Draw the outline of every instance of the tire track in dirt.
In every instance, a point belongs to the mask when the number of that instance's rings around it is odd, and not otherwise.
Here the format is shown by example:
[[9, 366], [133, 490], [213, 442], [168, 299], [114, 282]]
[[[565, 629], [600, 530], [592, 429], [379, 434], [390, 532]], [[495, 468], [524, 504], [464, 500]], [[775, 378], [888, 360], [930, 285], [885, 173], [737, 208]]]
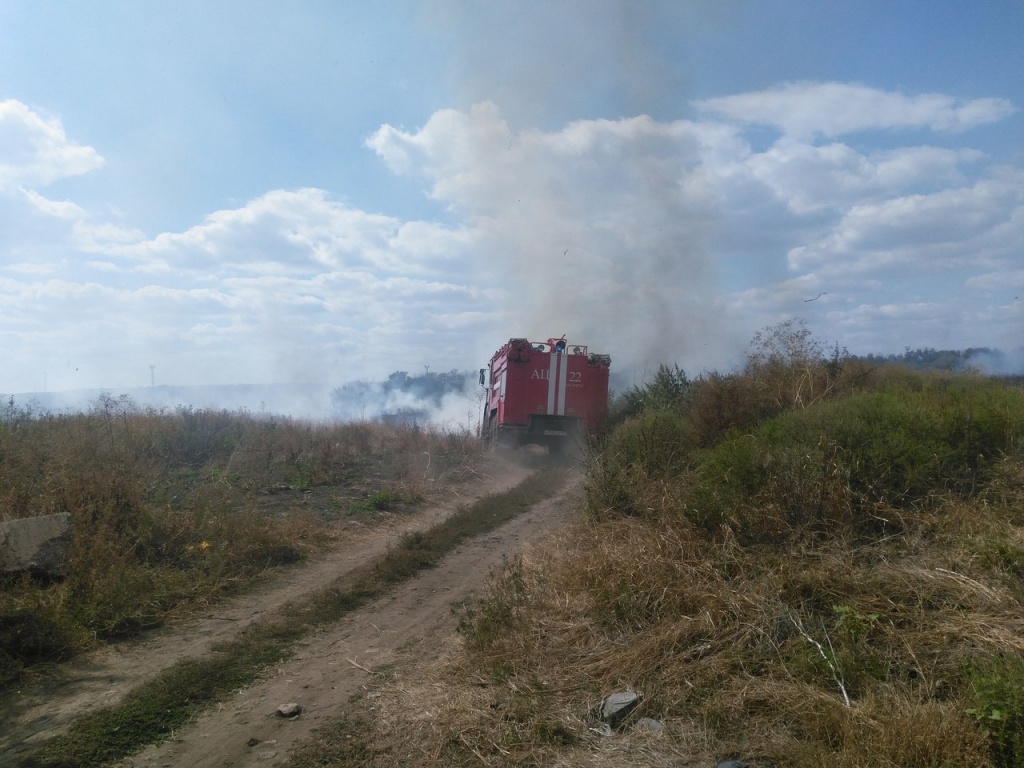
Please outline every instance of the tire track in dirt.
[[[333, 627], [301, 642], [292, 656], [258, 682], [235, 693], [232, 699], [198, 717], [195, 723], [166, 741], [118, 763], [126, 768], [163, 768], [167, 766], [214, 768], [281, 765], [292, 751], [310, 738], [313, 730], [339, 716], [349, 705], [350, 698], [372, 684], [373, 670], [401, 658], [403, 650], [415, 644], [421, 664], [431, 662], [455, 629], [458, 619], [452, 608], [474, 595], [494, 568], [525, 544], [557, 529], [567, 521], [578, 502], [580, 476], [573, 474], [565, 489], [491, 533], [464, 543], [434, 568], [428, 570], [385, 597], [347, 616]], [[276, 716], [276, 708], [293, 701], [304, 709], [298, 718], [286, 719]]]
[[528, 467], [495, 458], [481, 469], [480, 480], [447, 495], [445, 501], [381, 527], [355, 533], [329, 554], [274, 577], [266, 586], [219, 603], [208, 615], [147, 634], [140, 640], [111, 645], [89, 655], [52, 669], [50, 673], [7, 692], [0, 707], [0, 754], [12, 762], [56, 735], [62, 733], [76, 717], [118, 703], [129, 691], [176, 662], [208, 653], [212, 646], [230, 640], [256, 620], [275, 612], [284, 604], [327, 585], [381, 555], [404, 534], [436, 525], [459, 508], [481, 497], [510, 489], [532, 472]]

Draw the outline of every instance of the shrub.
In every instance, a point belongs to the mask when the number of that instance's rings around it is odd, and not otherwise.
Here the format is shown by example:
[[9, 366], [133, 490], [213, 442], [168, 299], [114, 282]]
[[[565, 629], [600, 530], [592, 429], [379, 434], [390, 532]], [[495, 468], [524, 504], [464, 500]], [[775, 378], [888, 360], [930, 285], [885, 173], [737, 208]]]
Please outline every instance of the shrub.
[[687, 414], [696, 433], [698, 446], [705, 448], [712, 447], [731, 432], [745, 430], [778, 413], [782, 410], [751, 377], [737, 374], [726, 375], [713, 373], [701, 378], [694, 386]]
[[802, 320], [791, 319], [759, 331], [752, 339], [751, 352], [747, 360], [745, 372], [780, 411], [793, 407], [807, 407], [828, 398], [841, 382], [845, 364], [849, 361], [849, 354], [837, 344], [827, 354], [822, 343], [815, 339]]
[[836, 526], [858, 536], [893, 531], [901, 524], [884, 516], [884, 508], [914, 509], [945, 493], [972, 494], [988, 479], [992, 468], [1007, 451], [1015, 451], [1024, 426], [1024, 395], [1020, 392], [991, 386], [985, 382], [972, 380], [919, 391], [891, 390], [856, 395], [777, 416], [745, 435], [735, 434], [695, 457], [699, 470], [685, 503], [685, 513], [692, 522], [710, 532], [725, 522], [745, 542], [772, 540], [809, 527]]
[[591, 470], [588, 488], [588, 505], [592, 512], [599, 515], [608, 509], [620, 514], [643, 515], [646, 508], [643, 499], [650, 491], [648, 478], [669, 477], [686, 471], [697, 440], [688, 419], [681, 413], [671, 410], [648, 410], [622, 424], [609, 436]]
[[74, 649], [88, 641], [77, 628], [62, 615], [55, 599], [60, 591], [59, 586], [42, 587], [25, 578], [6, 583], [0, 597], [0, 685], [4, 685], [17, 679], [22, 670], [36, 664], [61, 661], [70, 657]]
[[689, 393], [692, 383], [683, 370], [677, 365], [670, 367], [662, 362], [652, 379], [642, 385], [635, 385], [612, 405], [612, 421], [616, 422], [636, 416], [646, 410], [664, 410], [678, 408], [684, 404]]

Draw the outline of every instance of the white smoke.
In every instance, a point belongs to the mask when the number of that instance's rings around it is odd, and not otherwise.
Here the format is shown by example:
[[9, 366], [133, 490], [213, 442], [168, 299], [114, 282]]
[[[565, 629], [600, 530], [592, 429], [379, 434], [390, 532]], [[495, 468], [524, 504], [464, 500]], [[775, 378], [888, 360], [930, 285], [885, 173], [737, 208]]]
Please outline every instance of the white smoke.
[[967, 358], [966, 366], [978, 370], [987, 375], [1000, 376], [1024, 376], [1024, 347], [1008, 352], [997, 350], [990, 350], [976, 351]]
[[721, 363], [735, 343], [722, 301], [718, 297], [707, 242], [715, 222], [715, 194], [701, 166], [701, 132], [685, 121], [659, 123], [646, 116], [617, 120], [579, 121], [554, 132], [512, 131], [495, 104], [484, 101], [465, 113], [449, 110], [437, 113], [414, 134], [385, 125], [367, 142], [396, 172], [417, 174], [429, 185], [429, 194], [472, 223], [481, 254], [475, 274], [482, 285], [500, 291], [497, 318], [506, 330], [493, 346], [514, 335], [540, 340], [567, 334], [572, 342], [590, 345], [592, 351], [612, 354], [614, 364], [637, 368], [672, 359], [685, 365]]

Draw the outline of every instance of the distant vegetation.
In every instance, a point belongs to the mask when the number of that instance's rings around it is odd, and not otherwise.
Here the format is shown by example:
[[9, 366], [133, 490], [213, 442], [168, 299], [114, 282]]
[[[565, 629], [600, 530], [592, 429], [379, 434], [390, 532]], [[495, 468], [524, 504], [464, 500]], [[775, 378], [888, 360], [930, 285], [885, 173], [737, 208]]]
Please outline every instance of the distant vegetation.
[[138, 408], [129, 398], [104, 396], [83, 414], [36, 413], [9, 402], [0, 411], [0, 520], [63, 512], [71, 514], [73, 539], [68, 578], [50, 583], [25, 576], [0, 577], [0, 684], [14, 680], [27, 666], [68, 658], [94, 642], [132, 635], [236, 591], [272, 568], [298, 561], [330, 544], [347, 521], [371, 522], [419, 503], [439, 484], [464, 478], [479, 452], [474, 434], [392, 426], [375, 423], [317, 424], [283, 418], [256, 418], [247, 413], [180, 408], [170, 411]]
[[428, 370], [419, 375], [412, 375], [404, 371], [395, 371], [384, 382], [360, 381], [346, 383], [332, 392], [331, 399], [335, 410], [342, 418], [363, 420], [372, 419], [391, 424], [425, 424], [443, 407], [445, 398], [454, 395], [469, 397], [475, 392], [476, 376], [466, 371], [432, 372]]
[[[393, 690], [385, 710], [412, 713], [406, 722], [388, 721], [389, 733], [403, 732], [403, 754], [422, 753], [445, 765], [600, 764], [599, 754], [620, 765], [695, 764], [738, 758], [755, 766], [1024, 766], [1024, 388], [971, 374], [951, 375], [858, 359], [818, 343], [801, 323], [787, 323], [759, 333], [743, 371], [690, 378], [679, 368], [663, 366], [649, 383], [625, 393], [615, 405], [618, 423], [591, 458], [584, 516], [558, 539], [511, 562], [491, 583], [488, 595], [462, 618], [465, 651], [429, 708], [445, 714], [426, 721], [414, 714], [429, 705]], [[630, 731], [598, 738], [586, 713], [605, 695], [627, 687], [643, 693], [636, 717], [655, 718], [666, 728], [660, 740]], [[373, 753], [375, 765], [400, 765], [384, 734], [369, 729], [339, 754]]]
[[938, 350], [931, 348], [908, 349], [903, 354], [876, 355], [870, 354], [860, 359], [871, 364], [896, 364], [915, 370], [932, 370], [952, 372], [973, 372], [998, 375], [1014, 374], [1023, 375], [1024, 371], [1016, 370], [1008, 354], [1001, 350], [987, 347], [969, 348], [962, 350]]

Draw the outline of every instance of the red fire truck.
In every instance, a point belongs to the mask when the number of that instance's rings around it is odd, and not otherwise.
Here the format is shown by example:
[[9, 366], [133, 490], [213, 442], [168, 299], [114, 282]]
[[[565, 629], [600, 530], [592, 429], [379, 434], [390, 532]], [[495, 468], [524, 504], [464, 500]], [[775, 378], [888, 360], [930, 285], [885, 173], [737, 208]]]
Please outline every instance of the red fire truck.
[[543, 342], [532, 342], [524, 338], [512, 338], [495, 353], [488, 368], [480, 370], [480, 384], [486, 388], [486, 404], [482, 421], [482, 435], [486, 441], [509, 446], [532, 444], [546, 446], [552, 451], [559, 451], [571, 445], [578, 435], [599, 429], [607, 419], [610, 355], [589, 353], [587, 346], [568, 342], [564, 337]]

